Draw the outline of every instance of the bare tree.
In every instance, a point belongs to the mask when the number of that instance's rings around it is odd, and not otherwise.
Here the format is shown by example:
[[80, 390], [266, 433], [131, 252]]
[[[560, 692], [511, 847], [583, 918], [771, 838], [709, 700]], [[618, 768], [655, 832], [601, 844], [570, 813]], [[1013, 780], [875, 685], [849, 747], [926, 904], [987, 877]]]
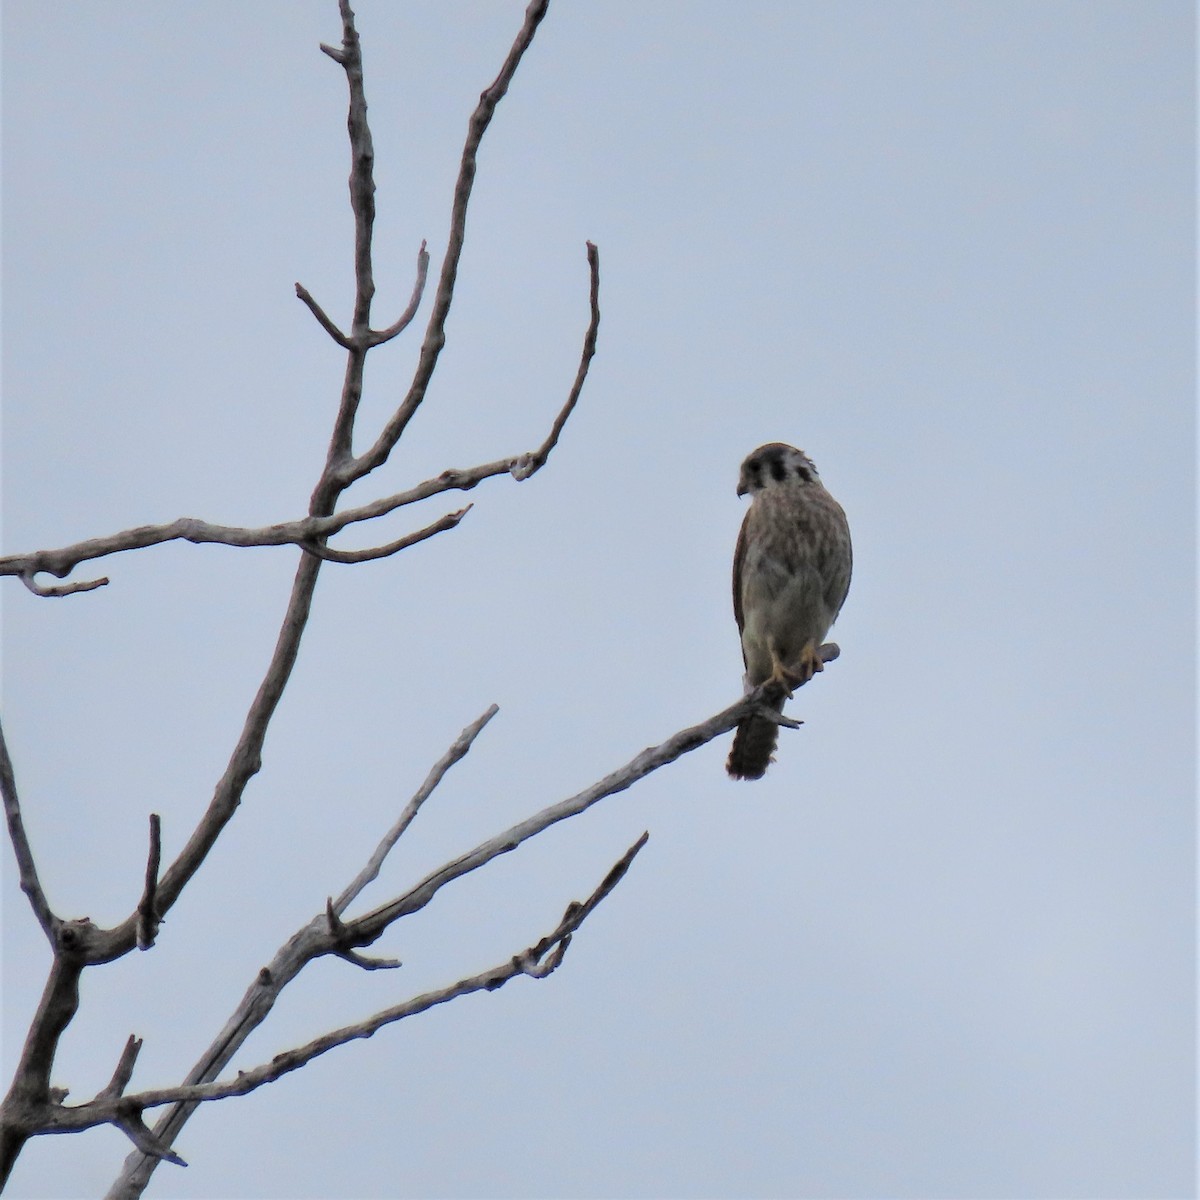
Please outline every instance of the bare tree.
[[[403, 893], [357, 916], [348, 912], [446, 773], [469, 749], [498, 709], [489, 706], [444, 753], [353, 880], [283, 943], [250, 984], [226, 1023], [179, 1086], [129, 1091], [142, 1042], [130, 1035], [107, 1085], [86, 1102], [66, 1104], [67, 1090], [51, 1081], [59, 1042], [76, 1014], [83, 970], [153, 946], [160, 925], [235, 815], [250, 780], [261, 769], [264, 738], [295, 664], [323, 563], [353, 564], [389, 556], [459, 525], [470, 505], [394, 541], [364, 550], [338, 550], [329, 540], [352, 525], [365, 525], [404, 506], [448, 492], [469, 490], [495, 476], [529, 479], [545, 465], [580, 397], [596, 346], [599, 324], [599, 257], [588, 243], [589, 315], [576, 375], [543, 443], [528, 452], [437, 475], [358, 507], [338, 509], [344, 490], [383, 466], [423, 402], [445, 341], [444, 327], [452, 304], [479, 146], [547, 10], [548, 0], [532, 0], [506, 59], [470, 119], [453, 198], [449, 234], [414, 375], [404, 398], [364, 451], [354, 452], [366, 356], [408, 328], [423, 302], [430, 259], [422, 244], [410, 304], [396, 320], [382, 329], [371, 326], [373, 292], [374, 153], [367, 117], [359, 39], [348, 0], [339, 0], [343, 41], [320, 49], [343, 68], [349, 85], [350, 198], [354, 221], [355, 297], [349, 327], [343, 330], [300, 283], [295, 293], [346, 355], [344, 382], [325, 459], [304, 517], [258, 528], [231, 527], [188, 518], [0, 559], [0, 574], [17, 577], [39, 597], [66, 597], [103, 587], [106, 575], [52, 584], [38, 577], [66, 580], [81, 564], [174, 540], [242, 547], [295, 546], [302, 551], [273, 655], [209, 805], [175, 860], [162, 869], [160, 818], [150, 813], [148, 854], [141, 899], [125, 920], [110, 928], [56, 914], [39, 879], [33, 848], [24, 828], [14, 767], [0, 730], [0, 789], [22, 889], [52, 949], [53, 963], [0, 1114], [0, 1185], [7, 1179], [26, 1141], [35, 1135], [74, 1132], [107, 1123], [122, 1129], [135, 1147], [107, 1195], [138, 1197], [160, 1162], [184, 1163], [173, 1147], [185, 1121], [200, 1103], [249, 1093], [352, 1039], [368, 1037], [385, 1026], [472, 992], [497, 989], [518, 976], [543, 978], [558, 967], [576, 931], [621, 880], [649, 836], [643, 831], [582, 902], [572, 901], [555, 927], [507, 960], [276, 1055], [272, 1060], [223, 1080], [220, 1075], [253, 1030], [265, 1021], [283, 990], [313, 960], [332, 954], [366, 970], [395, 968], [401, 964], [361, 953], [397, 921], [422, 909], [443, 887], [733, 728], [750, 712], [763, 712], [784, 726], [796, 724], [773, 712], [758, 692], [644, 750], [583, 791], [548, 807], [442, 865]], [[165, 1109], [151, 1129], [144, 1114]], [[838, 648], [828, 645], [822, 655], [831, 661]]]

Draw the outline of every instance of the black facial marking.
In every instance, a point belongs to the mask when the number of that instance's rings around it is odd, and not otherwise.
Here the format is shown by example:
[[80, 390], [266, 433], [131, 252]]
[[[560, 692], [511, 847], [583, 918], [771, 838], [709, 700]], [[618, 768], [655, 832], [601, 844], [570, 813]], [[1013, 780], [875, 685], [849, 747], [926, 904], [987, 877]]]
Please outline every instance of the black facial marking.
[[783, 463], [779, 457], [773, 457], [770, 463], [770, 467], [772, 478], [777, 482], [783, 482], [786, 477], [786, 469]]
[[803, 482], [812, 483], [812, 474], [809, 468], [806, 464], [802, 463], [796, 467], [796, 474]]

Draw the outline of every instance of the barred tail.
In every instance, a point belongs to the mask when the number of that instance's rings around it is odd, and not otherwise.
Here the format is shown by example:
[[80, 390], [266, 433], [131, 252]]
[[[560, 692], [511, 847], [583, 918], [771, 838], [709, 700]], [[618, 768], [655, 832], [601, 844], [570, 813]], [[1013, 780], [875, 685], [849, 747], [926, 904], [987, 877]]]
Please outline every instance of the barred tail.
[[[778, 726], [768, 719], [760, 716], [752, 716], [743, 720], [737, 728], [727, 764], [727, 772], [732, 778], [748, 780], [761, 778], [772, 760], [778, 738]], [[782, 711], [783, 699], [781, 696], [777, 710]]]

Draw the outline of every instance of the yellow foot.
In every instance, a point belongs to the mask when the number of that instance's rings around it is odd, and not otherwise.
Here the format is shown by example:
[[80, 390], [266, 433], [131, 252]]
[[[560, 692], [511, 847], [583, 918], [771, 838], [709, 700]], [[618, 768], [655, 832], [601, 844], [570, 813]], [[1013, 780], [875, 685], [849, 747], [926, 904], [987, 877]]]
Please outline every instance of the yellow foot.
[[772, 658], [773, 670], [768, 682], [782, 689], [788, 698], [792, 698], [795, 689], [809, 682], [816, 673], [823, 671], [824, 665], [819, 653], [819, 647], [815, 641], [810, 639], [803, 648], [796, 663], [786, 666], [773, 654]]
[[797, 681], [793, 674], [785, 669], [778, 660], [774, 660], [772, 673], [765, 682], [765, 686], [774, 689], [788, 699], [792, 698], [794, 694], [794, 688], [798, 686]]
[[819, 647], [815, 641], [810, 639], [805, 645], [800, 655], [797, 686], [810, 680], [815, 674], [823, 671], [824, 663], [819, 654]]

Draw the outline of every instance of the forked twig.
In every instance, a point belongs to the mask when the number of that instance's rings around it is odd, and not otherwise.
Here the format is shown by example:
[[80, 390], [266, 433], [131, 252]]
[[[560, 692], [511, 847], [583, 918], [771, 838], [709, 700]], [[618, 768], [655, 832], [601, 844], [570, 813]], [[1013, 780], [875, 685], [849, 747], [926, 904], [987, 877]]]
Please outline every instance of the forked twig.
[[464, 728], [456, 740], [432, 768], [395, 823], [383, 837], [363, 869], [335, 900], [330, 902], [331, 912], [340, 917], [368, 884], [377, 878], [383, 863], [399, 839], [412, 823], [420, 809], [450, 769], [468, 753], [478, 735], [499, 710], [494, 703], [476, 720]]
[[445, 325], [452, 301], [459, 263], [465, 239], [466, 216], [476, 171], [477, 152], [497, 106], [504, 95], [547, 10], [548, 0], [533, 0], [527, 7], [523, 24], [495, 80], [482, 94], [469, 122], [453, 198], [449, 236], [430, 316], [413, 380], [405, 397], [371, 448], [358, 458], [347, 464], [341, 478], [348, 484], [371, 472], [386, 460], [423, 401], [446, 338]]

